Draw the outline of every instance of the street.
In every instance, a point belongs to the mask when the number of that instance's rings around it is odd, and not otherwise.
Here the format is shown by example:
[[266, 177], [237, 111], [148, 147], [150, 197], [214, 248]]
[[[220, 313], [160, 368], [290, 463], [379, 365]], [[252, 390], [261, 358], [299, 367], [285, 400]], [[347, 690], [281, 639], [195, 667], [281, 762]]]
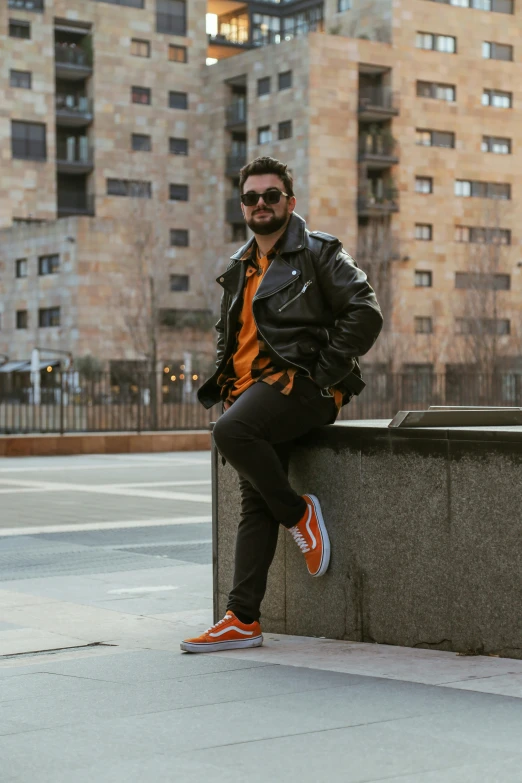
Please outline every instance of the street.
[[403, 783], [516, 783], [521, 781], [522, 660], [457, 655], [453, 653], [267, 634], [262, 648], [197, 656], [179, 653], [179, 640], [199, 633], [212, 623], [212, 567], [210, 453], [181, 453], [6, 459], [0, 461], [0, 731], [1, 783], [116, 783], [146, 779], [156, 783], [184, 780], [199, 782], [211, 775], [215, 781], [340, 781], [354, 783], [397, 780]]

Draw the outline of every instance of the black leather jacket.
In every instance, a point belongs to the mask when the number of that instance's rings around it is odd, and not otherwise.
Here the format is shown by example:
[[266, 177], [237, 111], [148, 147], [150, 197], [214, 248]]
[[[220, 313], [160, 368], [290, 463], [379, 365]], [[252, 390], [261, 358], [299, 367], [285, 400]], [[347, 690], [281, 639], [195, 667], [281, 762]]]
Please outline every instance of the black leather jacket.
[[[293, 213], [277, 254], [273, 259], [253, 299], [253, 312], [258, 331], [277, 367], [297, 367], [323, 388], [334, 386], [343, 389], [343, 405], [364, 388], [357, 358], [367, 353], [376, 341], [383, 324], [382, 314], [374, 292], [365, 275], [335, 237], [319, 232], [308, 232], [304, 219]], [[248, 243], [235, 253], [228, 268], [216, 281], [224, 288], [221, 303], [221, 316], [215, 327], [218, 333], [216, 371], [198, 390], [198, 399], [207, 409], [220, 401], [220, 389], [217, 380], [234, 350], [238, 316], [241, 311], [246, 267], [240, 260], [255, 241], [252, 237]]]

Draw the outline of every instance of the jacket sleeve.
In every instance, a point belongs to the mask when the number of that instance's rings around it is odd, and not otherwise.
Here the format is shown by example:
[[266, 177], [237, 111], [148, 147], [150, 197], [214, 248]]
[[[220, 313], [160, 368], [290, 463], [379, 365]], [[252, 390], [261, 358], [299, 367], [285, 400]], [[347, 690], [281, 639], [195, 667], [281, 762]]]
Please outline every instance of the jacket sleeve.
[[375, 342], [382, 328], [383, 317], [373, 289], [368, 282], [366, 275], [343, 248], [340, 241], [325, 244], [316, 264], [318, 282], [325, 301], [335, 320], [335, 326], [328, 328], [329, 336], [328, 345], [321, 350], [313, 375], [317, 383], [323, 388], [333, 386], [342, 380], [352, 371], [354, 364], [353, 359], [361, 356], [368, 352]]
[[215, 326], [217, 333], [217, 344], [216, 367], [220, 365], [225, 352], [225, 332], [226, 310], [226, 292], [223, 292], [221, 299], [220, 312], [220, 317]]

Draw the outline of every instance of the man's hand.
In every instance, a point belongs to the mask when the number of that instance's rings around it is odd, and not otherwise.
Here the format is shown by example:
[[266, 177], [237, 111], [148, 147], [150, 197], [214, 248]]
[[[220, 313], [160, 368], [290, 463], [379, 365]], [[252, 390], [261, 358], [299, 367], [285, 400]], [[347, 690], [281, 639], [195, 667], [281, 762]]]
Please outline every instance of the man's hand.
[[223, 403], [224, 411], [225, 411], [229, 409], [231, 407], [232, 403], [228, 401], [226, 401]]

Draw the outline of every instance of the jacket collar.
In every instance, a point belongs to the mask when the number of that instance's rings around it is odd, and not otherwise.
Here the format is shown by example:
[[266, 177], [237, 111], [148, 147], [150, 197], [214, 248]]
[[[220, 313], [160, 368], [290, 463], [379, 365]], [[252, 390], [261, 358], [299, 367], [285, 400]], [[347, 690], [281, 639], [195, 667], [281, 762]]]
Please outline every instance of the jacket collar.
[[[297, 252], [303, 249], [305, 245], [305, 238], [306, 224], [303, 218], [294, 212], [292, 214], [286, 230], [280, 241], [281, 243], [278, 249], [279, 254], [293, 252]], [[255, 237], [251, 237], [248, 242], [239, 249], [235, 254], [231, 256], [231, 260], [239, 260], [244, 257], [247, 252], [251, 250], [255, 241]]]

